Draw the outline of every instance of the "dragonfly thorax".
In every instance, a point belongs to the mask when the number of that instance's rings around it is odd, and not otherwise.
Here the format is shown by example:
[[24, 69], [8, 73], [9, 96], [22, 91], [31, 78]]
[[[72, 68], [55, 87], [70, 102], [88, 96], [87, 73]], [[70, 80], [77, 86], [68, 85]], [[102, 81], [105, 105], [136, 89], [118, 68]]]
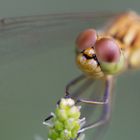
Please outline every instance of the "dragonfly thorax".
[[114, 39], [119, 41], [121, 45], [120, 46], [123, 50], [127, 61], [126, 63], [128, 64], [128, 68], [135, 68], [140, 66], [140, 16], [138, 15], [134, 12], [130, 11], [122, 14], [116, 17], [111, 24], [104, 33], [106, 35], [112, 36]]

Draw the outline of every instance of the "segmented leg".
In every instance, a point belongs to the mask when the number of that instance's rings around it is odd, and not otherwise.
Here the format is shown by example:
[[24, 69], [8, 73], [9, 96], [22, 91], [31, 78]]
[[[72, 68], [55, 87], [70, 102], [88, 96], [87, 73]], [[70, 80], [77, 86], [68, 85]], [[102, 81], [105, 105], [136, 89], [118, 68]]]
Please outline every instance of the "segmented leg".
[[69, 96], [71, 94], [69, 92], [70, 88], [78, 83], [80, 83], [78, 82], [84, 79], [85, 79], [85, 75], [81, 75], [79, 76], [67, 84], [65, 90], [66, 96]]
[[[110, 77], [106, 79], [105, 83], [106, 85], [105, 84], [105, 89], [104, 94], [103, 101], [91, 100], [81, 99], [77, 99], [77, 102], [81, 102], [87, 104], [103, 105], [103, 111], [101, 117], [100, 116], [99, 120], [96, 121], [92, 123], [85, 126], [79, 130], [79, 132], [78, 137], [74, 140], [77, 140], [81, 133], [85, 131], [86, 130], [100, 126], [108, 122], [111, 115], [111, 105], [110, 101], [111, 91], [113, 83], [112, 81], [112, 77]], [[77, 78], [73, 81], [69, 83], [66, 87], [66, 93], [68, 94], [65, 94], [69, 97], [71, 97], [71, 93], [69, 91], [72, 86], [76, 84], [84, 78], [85, 77], [81, 76]]]
[[[81, 133], [85, 131], [86, 130], [100, 126], [106, 123], [106, 121], [107, 123], [111, 115], [111, 104], [110, 99], [111, 95], [112, 83], [112, 77], [111, 79], [109, 78], [107, 79], [106, 80], [106, 85], [104, 95], [103, 102], [102, 100], [103, 106], [103, 111], [101, 117], [99, 118], [100, 119], [92, 123], [85, 126], [79, 130], [79, 133]], [[86, 103], [93, 104], [97, 103], [94, 101], [89, 101], [89, 102], [81, 100], [81, 102]]]
[[[82, 93], [78, 91], [79, 92], [75, 92], [75, 94], [73, 94], [73, 96], [77, 97], [77, 102], [80, 102], [90, 104], [103, 105], [108, 103], [108, 99], [107, 99], [103, 101], [89, 100], [85, 99], [81, 99], [78, 97], [81, 93], [82, 95]], [[65, 90], [66, 94], [66, 97], [72, 97], [72, 94], [70, 91], [69, 91], [71, 87], [75, 85], [79, 82], [85, 78], [85, 75], [81, 75], [69, 83], [68, 84], [67, 86], [66, 84], [66, 92]], [[87, 86], [85, 86], [81, 89], [83, 90], [84, 89], [85, 91], [85, 87], [87, 90], [87, 87], [89, 84], [87, 83], [86, 82]]]

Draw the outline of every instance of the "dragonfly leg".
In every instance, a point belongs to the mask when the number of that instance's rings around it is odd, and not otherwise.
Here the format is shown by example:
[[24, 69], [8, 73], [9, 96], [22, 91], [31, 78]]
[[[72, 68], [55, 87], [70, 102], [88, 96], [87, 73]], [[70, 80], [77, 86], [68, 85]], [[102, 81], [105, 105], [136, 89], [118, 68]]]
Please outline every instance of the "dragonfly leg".
[[82, 99], [78, 99], [77, 102], [80, 102], [90, 104], [103, 105], [107, 104], [108, 102], [108, 100], [102, 101], [90, 100]]
[[[65, 88], [65, 98], [72, 98], [76, 100], [76, 102], [78, 98], [84, 93], [85, 93], [86, 90], [93, 84], [95, 80], [91, 78], [87, 78], [85, 75], [81, 75], [79, 76], [67, 84]], [[69, 91], [72, 90], [73, 90], [74, 88], [74, 91]], [[77, 86], [78, 85], [80, 86]]]
[[[111, 79], [107, 79], [106, 81], [106, 85], [105, 89], [103, 103], [102, 101], [103, 106], [103, 110], [101, 115], [99, 119], [96, 121], [92, 123], [85, 126], [79, 130], [79, 133], [81, 133], [85, 131], [86, 130], [93, 128], [95, 128], [104, 124], [108, 122], [110, 118], [111, 114], [111, 104], [110, 100], [112, 87], [112, 81]], [[87, 102], [83, 100], [83, 103], [95, 104], [97, 102], [93, 101], [87, 101]], [[97, 104], [99, 103], [98, 101]], [[82, 100], [81, 101], [82, 103]]]
[[69, 91], [71, 87], [78, 83], [80, 81], [84, 79], [85, 78], [85, 74], [84, 76], [83, 74], [79, 76], [67, 84], [65, 90], [66, 96], [69, 96], [70, 95]]

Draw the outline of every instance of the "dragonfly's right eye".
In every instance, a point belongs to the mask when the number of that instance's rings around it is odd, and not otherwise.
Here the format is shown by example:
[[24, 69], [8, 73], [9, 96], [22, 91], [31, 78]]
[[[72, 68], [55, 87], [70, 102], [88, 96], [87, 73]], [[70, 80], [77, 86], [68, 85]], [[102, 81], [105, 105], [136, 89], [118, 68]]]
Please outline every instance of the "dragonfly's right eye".
[[104, 62], [109, 62], [107, 63], [114, 62], [118, 62], [120, 58], [121, 53], [120, 51], [120, 47], [118, 45], [113, 39], [109, 38], [102, 38], [98, 40], [95, 44], [94, 49], [95, 49], [96, 55], [99, 61]]
[[93, 29], [86, 29], [85, 31], [81, 32], [78, 36], [76, 40], [76, 45], [79, 51], [80, 50], [82, 51], [88, 48], [93, 47], [97, 39], [97, 35], [95, 30]]
[[111, 38], [104, 37], [100, 39], [95, 43], [94, 49], [95, 49], [96, 56], [100, 64], [100, 66], [103, 72], [107, 74], [115, 74], [122, 70], [124, 67], [124, 56], [121, 50], [119, 44], [115, 40]]

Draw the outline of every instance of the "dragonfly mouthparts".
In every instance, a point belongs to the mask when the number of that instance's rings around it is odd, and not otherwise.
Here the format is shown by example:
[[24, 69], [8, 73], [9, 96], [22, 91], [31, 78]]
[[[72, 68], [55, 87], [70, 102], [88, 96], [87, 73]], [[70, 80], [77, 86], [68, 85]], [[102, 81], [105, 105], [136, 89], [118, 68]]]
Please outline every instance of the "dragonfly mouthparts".
[[98, 60], [95, 52], [93, 47], [89, 48], [88, 48], [81, 52], [84, 57], [88, 60], [89, 59], [94, 59], [97, 63], [99, 66], [99, 61]]
[[100, 65], [98, 60], [95, 54], [93, 54], [90, 56], [84, 53], [83, 52], [83, 56], [87, 59], [94, 59], [98, 64], [99, 65]]

